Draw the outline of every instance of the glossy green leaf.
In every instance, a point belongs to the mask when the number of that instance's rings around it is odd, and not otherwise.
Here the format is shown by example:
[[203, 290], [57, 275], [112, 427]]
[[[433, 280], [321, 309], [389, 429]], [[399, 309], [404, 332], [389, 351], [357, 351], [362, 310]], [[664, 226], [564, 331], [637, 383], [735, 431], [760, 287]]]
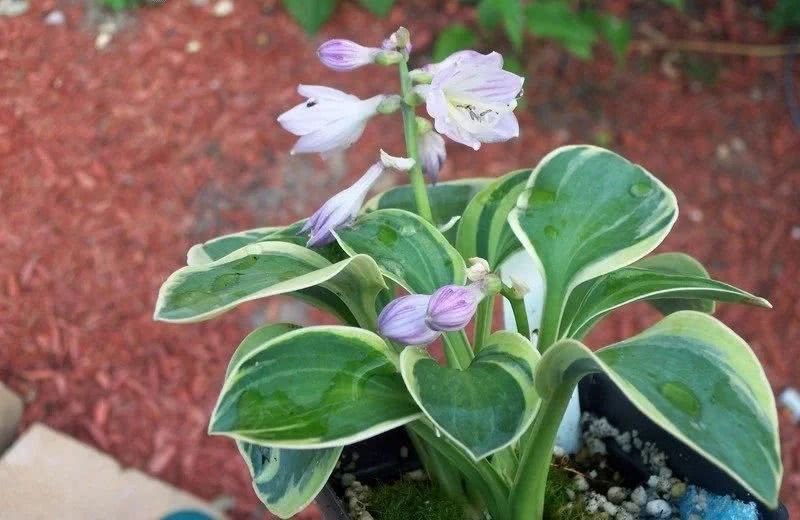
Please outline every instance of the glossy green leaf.
[[465, 371], [442, 366], [432, 359], [425, 349], [407, 348], [401, 353], [400, 364], [403, 378], [415, 401], [434, 425], [477, 461], [511, 444], [525, 431], [530, 424], [539, 405], [539, 399], [535, 393], [533, 375], [539, 355], [529, 341], [519, 334], [507, 331], [493, 333]]
[[[187, 265], [202, 265], [219, 259], [247, 245], [267, 241], [292, 243], [304, 247], [308, 239], [308, 234], [300, 234], [300, 230], [305, 222], [305, 219], [286, 226], [256, 228], [217, 237], [203, 243], [192, 246], [187, 253]], [[331, 262], [337, 262], [348, 257], [334, 242], [333, 244], [315, 248], [312, 250], [321, 255]]]
[[202, 321], [211, 318], [244, 302], [280, 294], [292, 294], [314, 305], [332, 312], [348, 322], [354, 318], [358, 323], [368, 327], [374, 323], [376, 294], [386, 287], [377, 266], [372, 259], [364, 255], [358, 255], [334, 264], [313, 251], [297, 245], [281, 242], [261, 242], [241, 248], [222, 258], [206, 264], [185, 267], [173, 273], [164, 283], [159, 292], [154, 319], [176, 323]]
[[511, 228], [532, 258], [533, 264], [544, 276], [546, 287], [541, 339], [545, 348], [557, 337], [564, 305], [572, 289], [583, 282], [629, 265], [654, 249], [668, 233], [677, 217], [677, 204], [673, 193], [649, 172], [614, 153], [598, 147], [583, 145], [562, 147], [548, 154], [534, 170], [509, 217]]
[[420, 217], [407, 211], [396, 209], [384, 209], [361, 215], [351, 227], [338, 230], [337, 235], [340, 246], [350, 255], [365, 254], [374, 259], [385, 276], [399, 284], [411, 293], [430, 294], [443, 285], [452, 284], [463, 284], [465, 280], [465, 265], [463, 259], [455, 249], [436, 228]]
[[[434, 215], [434, 222], [438, 229], [449, 224], [453, 218], [461, 217], [467, 205], [477, 193], [492, 180], [485, 178], [473, 178], [471, 179], [441, 182], [433, 186], [428, 186], [427, 191]], [[409, 185], [402, 185], [388, 190], [375, 196], [366, 203], [362, 210], [365, 214], [380, 209], [394, 208], [406, 210], [412, 212], [416, 212], [416, 205], [412, 189]], [[456, 224], [443, 233], [450, 243], [455, 243], [456, 233], [459, 225]]]
[[497, 268], [507, 257], [522, 247], [508, 224], [509, 213], [515, 206], [518, 198], [533, 170], [525, 169], [509, 173], [491, 183], [475, 195], [464, 211], [456, 241], [457, 248], [464, 258], [478, 257], [485, 258], [493, 268]]
[[[236, 441], [240, 453], [246, 462], [252, 481], [253, 487], [258, 497], [271, 512], [281, 518], [288, 518], [304, 509], [316, 496], [327, 481], [337, 462], [341, 452], [341, 447], [301, 450], [263, 446], [242, 441]], [[234, 367], [263, 344], [284, 334], [299, 329], [293, 324], [271, 324], [255, 330], [244, 339], [232, 356], [226, 372], [226, 377], [230, 374]]]
[[636, 407], [656, 423], [735, 479], [760, 500], [774, 508], [777, 504], [779, 487], [782, 473], [775, 402], [769, 384], [757, 359], [745, 342], [726, 326], [709, 315], [693, 311], [681, 311], [667, 317], [641, 334], [593, 353], [579, 342], [567, 339], [559, 342], [542, 357], [536, 373], [536, 390], [547, 399], [560, 384], [574, 385], [582, 375], [592, 372], [604, 372], [617, 385]]
[[312, 34], [316, 33], [321, 26], [328, 20], [333, 13], [336, 5], [336, 0], [282, 0], [284, 6], [295, 20], [307, 33]]
[[453, 53], [460, 50], [469, 49], [475, 46], [476, 42], [476, 36], [472, 30], [462, 24], [454, 24], [447, 27], [440, 32], [434, 44], [433, 53], [433, 61], [437, 62], [441, 61]]
[[636, 301], [647, 300], [666, 315], [682, 310], [693, 310], [709, 313], [714, 311], [714, 301], [749, 304], [769, 308], [769, 303], [765, 300], [727, 284], [710, 279], [701, 264], [689, 256], [681, 253], [664, 253], [643, 259], [627, 267], [585, 282], [572, 291], [566, 304], [562, 324], [562, 336], [579, 338], [587, 334], [591, 327], [613, 310]]
[[358, 0], [359, 4], [360, 4], [374, 14], [378, 16], [386, 16], [389, 12], [394, 4], [394, 0]]
[[396, 355], [380, 337], [364, 329], [336, 326], [306, 328], [289, 332], [260, 344], [234, 365], [226, 379], [211, 420], [209, 433], [226, 435], [238, 440], [274, 447], [293, 448], [327, 448], [353, 443], [406, 423], [419, 417], [419, 410], [409, 395], [398, 372]]

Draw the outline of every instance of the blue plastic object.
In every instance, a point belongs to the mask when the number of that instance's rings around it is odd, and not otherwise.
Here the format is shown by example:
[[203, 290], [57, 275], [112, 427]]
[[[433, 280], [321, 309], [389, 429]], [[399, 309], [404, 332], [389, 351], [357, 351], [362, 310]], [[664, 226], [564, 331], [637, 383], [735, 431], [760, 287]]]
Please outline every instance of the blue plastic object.
[[727, 496], [716, 495], [690, 485], [687, 491], [681, 499], [679, 505], [682, 520], [695, 520], [699, 519], [706, 520], [759, 520], [759, 515], [755, 503], [751, 502], [746, 503]]

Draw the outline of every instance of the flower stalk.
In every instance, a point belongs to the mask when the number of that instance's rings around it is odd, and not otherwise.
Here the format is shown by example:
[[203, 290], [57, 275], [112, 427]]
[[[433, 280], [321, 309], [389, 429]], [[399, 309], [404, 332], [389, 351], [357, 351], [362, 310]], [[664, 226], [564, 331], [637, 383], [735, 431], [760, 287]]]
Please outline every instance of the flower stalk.
[[416, 205], [418, 214], [427, 221], [434, 223], [433, 215], [428, 196], [425, 180], [419, 160], [417, 124], [415, 110], [407, 101], [413, 94], [413, 85], [409, 73], [407, 58], [398, 64], [400, 78], [402, 103], [401, 104], [401, 111], [403, 119], [405, 144], [406, 144], [406, 155], [415, 161], [415, 165], [409, 172], [409, 179]]

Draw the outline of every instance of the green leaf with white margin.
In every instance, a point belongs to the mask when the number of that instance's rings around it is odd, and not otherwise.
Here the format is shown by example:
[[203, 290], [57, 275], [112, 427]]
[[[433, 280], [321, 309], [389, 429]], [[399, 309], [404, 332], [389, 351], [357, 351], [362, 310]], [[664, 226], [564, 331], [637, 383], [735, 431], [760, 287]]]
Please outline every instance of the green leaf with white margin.
[[409, 391], [425, 414], [444, 434], [477, 461], [513, 443], [528, 427], [532, 421], [540, 401], [534, 390], [534, 370], [540, 356], [529, 341], [515, 332], [499, 331], [489, 337], [487, 343], [464, 371], [442, 366], [432, 359], [425, 349], [405, 348], [400, 357], [401, 373]]
[[480, 257], [486, 259], [493, 268], [499, 267], [501, 263], [513, 253], [522, 248], [508, 224], [508, 214], [515, 206], [518, 198], [531, 174], [532, 169], [524, 169], [508, 173], [493, 182], [480, 191], [470, 202], [465, 209], [459, 226], [456, 246], [464, 258]]
[[[217, 237], [203, 243], [192, 246], [187, 253], [187, 266], [206, 264], [219, 259], [247, 245], [269, 241], [285, 242], [304, 246], [308, 240], [308, 234], [298, 234], [306, 220], [305, 219], [286, 226], [256, 228]], [[333, 263], [340, 261], [347, 257], [336, 244], [332, 243], [322, 247], [312, 249]]]
[[[442, 182], [426, 188], [434, 215], [434, 224], [440, 229], [449, 224], [453, 218], [461, 217], [467, 205], [479, 191], [485, 187], [492, 180], [487, 178], [474, 178], [468, 179]], [[402, 185], [390, 189], [373, 197], [362, 207], [362, 212], [367, 213], [381, 209], [393, 208], [416, 212], [416, 203], [410, 185]], [[450, 243], [454, 245], [458, 224], [456, 224], [443, 233]]]
[[648, 254], [662, 241], [676, 220], [678, 212], [674, 194], [649, 172], [614, 153], [598, 147], [583, 145], [558, 148], [545, 157], [534, 170], [509, 217], [510, 226], [545, 280], [546, 290], [540, 343], [545, 349], [557, 338], [564, 305], [571, 291], [581, 283], [628, 265]]
[[346, 320], [354, 318], [363, 326], [370, 327], [374, 325], [375, 296], [386, 286], [374, 260], [365, 255], [358, 255], [334, 264], [313, 251], [293, 244], [281, 242], [262, 242], [243, 247], [220, 259], [206, 264], [183, 267], [172, 274], [164, 283], [159, 291], [154, 318], [158, 320], [177, 323], [203, 321], [211, 318], [247, 301], [280, 294], [292, 294], [316, 306], [330, 311]]
[[610, 312], [629, 303], [646, 300], [665, 315], [682, 310], [694, 310], [707, 313], [713, 313], [715, 301], [747, 304], [770, 308], [770, 304], [765, 300], [727, 284], [710, 279], [705, 269], [696, 259], [682, 253], [664, 253], [642, 259], [629, 266], [585, 282], [572, 291], [565, 307], [561, 337], [582, 338], [591, 328]]
[[385, 276], [399, 284], [411, 293], [430, 294], [443, 285], [452, 284], [464, 284], [466, 277], [466, 270], [463, 258], [436, 228], [420, 217], [407, 211], [398, 209], [384, 209], [361, 215], [352, 227], [341, 229], [335, 232], [340, 246], [350, 255], [366, 254], [373, 258]]
[[670, 315], [643, 333], [593, 353], [578, 341], [567, 339], [557, 342], [540, 360], [536, 373], [536, 389], [546, 400], [560, 384], [573, 385], [584, 375], [593, 372], [603, 372], [614, 382], [639, 410], [664, 429], [734, 478], [756, 497], [771, 507], [776, 507], [782, 472], [776, 410], [772, 391], [757, 358], [743, 340], [723, 324], [709, 315], [694, 311], [680, 311]]
[[[253, 487], [258, 497], [271, 512], [281, 518], [289, 518], [303, 509], [315, 498], [327, 481], [335, 466], [341, 453], [342, 447], [299, 450], [273, 447], [254, 444], [242, 441], [236, 441], [239, 451], [246, 463], [251, 476]], [[273, 324], [256, 329], [244, 339], [232, 356], [226, 372], [226, 377], [230, 374], [234, 367], [263, 344], [286, 333], [297, 330], [299, 326], [288, 324]]]
[[322, 326], [299, 329], [261, 343], [235, 365], [226, 379], [212, 416], [209, 432], [261, 445], [286, 448], [326, 448], [351, 444], [404, 424], [422, 416], [407, 391], [397, 368], [397, 355], [379, 336], [366, 330], [340, 326]]

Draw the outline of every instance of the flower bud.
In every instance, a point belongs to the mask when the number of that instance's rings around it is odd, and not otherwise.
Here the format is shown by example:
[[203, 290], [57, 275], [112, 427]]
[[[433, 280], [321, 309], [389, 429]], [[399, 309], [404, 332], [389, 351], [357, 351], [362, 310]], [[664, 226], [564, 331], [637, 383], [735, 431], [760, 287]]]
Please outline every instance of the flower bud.
[[325, 66], [338, 71], [348, 71], [373, 63], [379, 53], [383, 52], [382, 49], [365, 47], [352, 41], [344, 39], [333, 39], [325, 42], [318, 48], [317, 53], [320, 60]]
[[423, 295], [415, 294], [400, 297], [392, 301], [383, 309], [378, 318], [378, 330], [382, 336], [405, 345], [425, 345], [432, 342], [439, 336], [440, 332], [432, 330], [426, 325], [426, 316], [430, 295]]
[[436, 184], [441, 169], [447, 156], [444, 138], [435, 131], [431, 130], [419, 136], [419, 154], [422, 171], [432, 184]]
[[473, 257], [468, 260], [469, 266], [466, 273], [467, 279], [473, 282], [483, 281], [491, 271], [490, 265], [485, 259], [478, 257]]
[[411, 52], [410, 32], [404, 27], [400, 27], [400, 28], [383, 41], [382, 48], [386, 50], [396, 50], [407, 54]]
[[394, 170], [406, 172], [412, 169], [415, 163], [414, 159], [410, 158], [393, 156], [380, 149], [380, 163], [386, 168], [394, 169]]
[[375, 56], [373, 61], [377, 64], [386, 66], [395, 65], [401, 62], [404, 58], [403, 54], [395, 50], [380, 50]]
[[468, 286], [449, 285], [443, 286], [431, 295], [427, 310], [426, 322], [430, 329], [442, 331], [453, 331], [462, 329], [470, 322], [477, 309], [478, 304], [483, 295], [477, 284], [472, 284]]
[[510, 276], [511, 286], [512, 291], [516, 295], [518, 299], [522, 299], [530, 291], [529, 286], [525, 282], [514, 276]]

